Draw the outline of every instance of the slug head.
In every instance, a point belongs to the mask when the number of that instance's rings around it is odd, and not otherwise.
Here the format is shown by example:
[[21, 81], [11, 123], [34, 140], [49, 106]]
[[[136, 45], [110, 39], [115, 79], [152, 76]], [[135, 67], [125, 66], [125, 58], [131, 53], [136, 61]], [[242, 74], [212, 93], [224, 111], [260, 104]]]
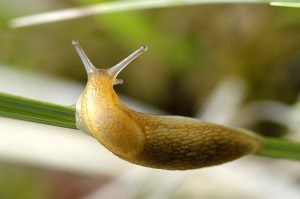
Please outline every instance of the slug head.
[[141, 153], [144, 147], [144, 135], [135, 119], [134, 113], [121, 102], [113, 89], [113, 85], [122, 83], [122, 80], [116, 79], [121, 70], [127, 66], [131, 61], [147, 50], [147, 46], [142, 46], [118, 64], [108, 69], [96, 69], [90, 61], [81, 48], [77, 40], [73, 40], [72, 43], [80, 57], [85, 67], [88, 77], [88, 81], [84, 90], [76, 104], [76, 125], [78, 129], [94, 137], [110, 151], [124, 159], [133, 158]]
[[143, 45], [137, 50], [116, 65], [110, 68], [106, 69], [99, 69], [95, 68], [88, 58], [80, 46], [79, 41], [74, 39], [73, 41], [72, 39], [72, 43], [81, 59], [83, 63], [87, 73], [89, 80], [93, 75], [105, 74], [105, 76], [110, 77], [110, 78], [113, 83], [113, 85], [116, 84], [121, 84], [124, 82], [120, 79], [116, 79], [117, 75], [132, 61], [144, 52], [149, 48], [145, 45]]

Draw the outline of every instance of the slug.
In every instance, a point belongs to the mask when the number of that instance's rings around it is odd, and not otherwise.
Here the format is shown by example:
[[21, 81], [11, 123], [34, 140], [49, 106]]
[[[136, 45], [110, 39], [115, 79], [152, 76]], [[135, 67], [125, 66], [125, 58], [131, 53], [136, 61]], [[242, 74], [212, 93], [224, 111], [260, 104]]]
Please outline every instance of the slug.
[[147, 46], [142, 46], [118, 64], [108, 69], [97, 69], [90, 61], [80, 46], [78, 40], [73, 40], [72, 43], [80, 57], [85, 67], [88, 77], [88, 81], [84, 90], [76, 104], [76, 126], [82, 131], [89, 134], [95, 138], [105, 147], [114, 154], [127, 161], [142, 166], [160, 169], [175, 170], [184, 170], [216, 165], [230, 161], [254, 152], [260, 149], [262, 144], [260, 137], [252, 133], [242, 129], [232, 128], [191, 118], [175, 116], [160, 116], [143, 113], [132, 110], [123, 104], [113, 89], [113, 85], [122, 83], [122, 80], [116, 79], [119, 72], [129, 64], [134, 59], [147, 50]]

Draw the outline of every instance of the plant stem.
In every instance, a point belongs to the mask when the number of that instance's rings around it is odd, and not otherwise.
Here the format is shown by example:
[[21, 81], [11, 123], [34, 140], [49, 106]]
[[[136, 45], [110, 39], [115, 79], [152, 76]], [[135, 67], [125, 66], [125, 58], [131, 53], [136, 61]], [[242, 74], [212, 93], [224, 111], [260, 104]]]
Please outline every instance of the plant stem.
[[300, 162], [300, 143], [295, 141], [287, 140], [280, 138], [263, 137], [263, 148], [255, 154], [268, 157], [281, 158], [288, 159], [299, 160]]
[[26, 98], [3, 93], [0, 92], [0, 116], [2, 116], [28, 121], [46, 124], [63, 127], [76, 129], [75, 120], [75, 109], [70, 106], [63, 106], [59, 105]]
[[125, 11], [138, 10], [170, 7], [179, 6], [189, 6], [205, 4], [244, 3], [255, 3], [268, 4], [272, 2], [272, 5], [282, 6], [299, 7], [299, 3], [289, 2], [292, 0], [282, 0], [279, 2], [273, 2], [273, 0], [192, 0], [188, 1], [178, 0], [151, 0], [153, 1], [145, 0], [141, 0], [137, 1], [131, 0], [125, 1], [113, 1], [103, 2], [95, 4], [91, 4], [86, 6], [76, 7], [59, 10], [52, 11], [26, 16], [21, 17], [13, 19], [9, 22], [9, 26], [13, 28], [17, 28], [47, 23], [72, 19], [99, 14], [104, 14]]

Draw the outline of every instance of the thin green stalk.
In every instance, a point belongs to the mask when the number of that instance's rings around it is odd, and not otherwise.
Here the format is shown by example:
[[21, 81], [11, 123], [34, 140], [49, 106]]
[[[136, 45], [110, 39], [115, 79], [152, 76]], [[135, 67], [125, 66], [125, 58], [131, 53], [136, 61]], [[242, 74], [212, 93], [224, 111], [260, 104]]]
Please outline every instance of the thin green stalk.
[[76, 129], [75, 120], [75, 109], [70, 106], [65, 106], [44, 102], [39, 101], [26, 98], [3, 93], [0, 93], [0, 116], [4, 116], [6, 117], [29, 121], [57, 126]]
[[259, 152], [258, 150], [257, 155], [265, 156], [269, 157], [278, 158], [288, 159], [299, 160], [300, 162], [300, 143], [295, 141], [287, 140], [279, 138], [277, 138], [263, 137], [263, 147]]
[[[13, 19], [9, 22], [9, 26], [13, 28], [17, 28], [47, 23], [73, 19], [83, 17], [89, 16], [97, 14], [103, 14], [119, 12], [125, 11], [138, 10], [160, 8], [180, 6], [189, 6], [205, 4], [209, 4], [240, 3], [255, 3], [268, 4], [272, 2], [274, 6], [278, 0], [188, 0], [190, 1], [182, 0], [138, 0], [140, 1], [132, 0], [124, 0], [122, 1], [110, 1], [84, 6], [64, 9], [26, 16], [21, 17]], [[280, 2], [281, 4], [286, 3], [285, 6], [295, 6], [296, 3], [292, 3], [291, 0], [281, 0]]]
[[[74, 107], [58, 105], [54, 104], [12, 95], [3, 93], [0, 92], [0, 116], [8, 117], [23, 120], [57, 126], [69, 128], [76, 129], [75, 120], [75, 111]], [[255, 154], [258, 155], [268, 157], [296, 160], [300, 161], [300, 142], [298, 142], [276, 138], [263, 137], [263, 148]]]
[[300, 8], [300, 3], [298, 2], [271, 2], [270, 5], [275, 6], [289, 7]]

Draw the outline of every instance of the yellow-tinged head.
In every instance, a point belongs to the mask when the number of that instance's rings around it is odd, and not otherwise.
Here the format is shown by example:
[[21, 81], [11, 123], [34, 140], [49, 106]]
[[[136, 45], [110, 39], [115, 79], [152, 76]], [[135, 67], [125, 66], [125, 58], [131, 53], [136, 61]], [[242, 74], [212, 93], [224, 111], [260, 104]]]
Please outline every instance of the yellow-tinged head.
[[76, 104], [76, 124], [79, 129], [93, 136], [109, 150], [120, 157], [127, 159], [133, 158], [139, 155], [144, 148], [145, 140], [144, 134], [138, 124], [134, 119], [134, 115], [130, 109], [129, 109], [120, 101], [113, 88], [113, 84], [121, 84], [122, 80], [116, 78], [120, 71], [129, 63], [143, 52], [147, 50], [147, 46], [143, 46], [122, 61], [118, 64], [108, 69], [97, 69], [89, 60], [81, 48], [77, 40], [73, 40], [73, 44], [83, 62], [88, 75], [88, 81], [84, 90]]

